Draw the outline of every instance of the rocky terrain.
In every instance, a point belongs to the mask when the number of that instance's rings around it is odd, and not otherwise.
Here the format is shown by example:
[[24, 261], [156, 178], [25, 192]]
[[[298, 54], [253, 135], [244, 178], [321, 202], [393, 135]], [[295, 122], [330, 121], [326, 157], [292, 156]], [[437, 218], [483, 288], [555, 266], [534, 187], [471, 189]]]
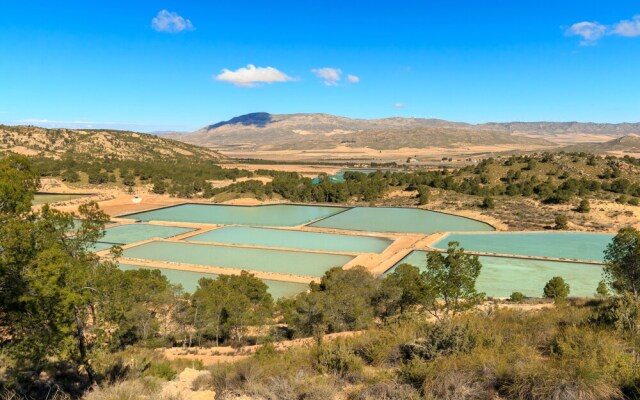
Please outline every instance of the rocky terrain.
[[221, 159], [221, 155], [213, 150], [204, 148], [154, 135], [126, 131], [104, 130], [47, 129], [33, 126], [10, 126], [0, 125], [0, 153], [12, 152], [32, 156], [42, 156], [54, 158], [69, 156], [80, 158], [106, 158], [146, 160], [153, 159], [173, 159], [177, 157], [196, 157], [200, 159]]

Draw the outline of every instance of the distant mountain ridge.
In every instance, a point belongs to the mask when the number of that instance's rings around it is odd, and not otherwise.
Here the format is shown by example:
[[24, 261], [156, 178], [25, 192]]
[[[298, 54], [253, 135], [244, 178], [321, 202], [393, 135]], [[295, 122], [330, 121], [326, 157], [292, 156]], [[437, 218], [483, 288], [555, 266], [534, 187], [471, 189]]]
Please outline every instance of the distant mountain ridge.
[[213, 150], [170, 139], [163, 136], [126, 131], [99, 129], [50, 129], [31, 126], [12, 126], [0, 125], [0, 154], [10, 152], [36, 156], [44, 156], [54, 158], [69, 156], [80, 158], [99, 158], [110, 157], [118, 159], [133, 159], [137, 160], [162, 159], [185, 157], [193, 157], [214, 160], [224, 157]]
[[478, 146], [525, 145], [543, 148], [560, 146], [552, 141], [555, 137], [565, 135], [597, 135], [615, 138], [630, 134], [640, 134], [640, 123], [607, 124], [570, 122], [518, 122], [473, 124], [436, 119], [395, 117], [379, 119], [354, 119], [326, 114], [272, 114], [260, 112], [243, 115], [204, 127], [191, 134], [167, 135], [172, 138], [194, 144], [221, 149], [232, 148], [263, 150], [292, 150], [329, 149], [341, 146], [352, 147], [366, 147], [376, 149], [422, 148], [431, 147], [452, 148], [464, 146]]

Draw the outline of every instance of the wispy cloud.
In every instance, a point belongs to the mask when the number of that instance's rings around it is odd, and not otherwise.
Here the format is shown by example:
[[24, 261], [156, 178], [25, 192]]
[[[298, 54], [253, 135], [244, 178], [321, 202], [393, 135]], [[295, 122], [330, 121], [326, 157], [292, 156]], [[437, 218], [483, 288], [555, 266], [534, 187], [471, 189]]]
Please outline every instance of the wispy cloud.
[[640, 36], [640, 14], [635, 16], [630, 20], [624, 20], [619, 22], [614, 26], [613, 31], [616, 35], [627, 37], [636, 37]]
[[398, 102], [393, 105], [394, 108], [399, 109], [405, 108], [406, 105], [405, 104], [401, 102]]
[[254, 87], [261, 83], [285, 82], [295, 80], [284, 73], [273, 67], [257, 67], [251, 64], [250, 64], [245, 67], [241, 67], [234, 71], [227, 69], [223, 69], [221, 73], [214, 77], [216, 80], [221, 81], [228, 82], [241, 87]]
[[163, 9], [152, 19], [152, 28], [158, 32], [175, 33], [196, 30], [190, 20], [185, 18], [174, 12]]
[[330, 86], [337, 86], [341, 78], [342, 73], [341, 69], [337, 68], [327, 67], [322, 68], [312, 69], [312, 72], [319, 78], [323, 79], [325, 85]]
[[[323, 80], [323, 83], [327, 86], [339, 86], [341, 81], [343, 72], [340, 68], [328, 67], [321, 68], [316, 68], [311, 70], [315, 76]], [[347, 74], [346, 79], [349, 83], [355, 84], [360, 82], [360, 78], [358, 76], [351, 74]]]
[[597, 43], [601, 39], [606, 36], [639, 37], [640, 35], [640, 15], [636, 15], [630, 20], [622, 20], [611, 25], [607, 25], [592, 21], [584, 21], [573, 24], [564, 32], [569, 36], [578, 36], [582, 38], [580, 44], [584, 46], [593, 45]]
[[574, 23], [566, 32], [567, 35], [572, 36], [580, 36], [582, 39], [580, 43], [582, 45], [591, 45], [596, 43], [600, 39], [606, 35], [607, 31], [607, 27], [597, 22], [582, 21], [584, 22]]
[[347, 80], [352, 83], [358, 83], [360, 82], [360, 78], [358, 76], [350, 74], [347, 75]]

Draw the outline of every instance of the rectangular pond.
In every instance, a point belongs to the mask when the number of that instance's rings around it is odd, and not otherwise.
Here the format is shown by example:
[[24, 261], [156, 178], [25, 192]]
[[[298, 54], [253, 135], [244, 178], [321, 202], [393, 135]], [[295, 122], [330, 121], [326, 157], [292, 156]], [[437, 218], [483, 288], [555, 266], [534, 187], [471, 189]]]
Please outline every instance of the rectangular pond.
[[570, 232], [555, 232], [515, 233], [506, 232], [502, 233], [471, 234], [463, 233], [449, 234], [431, 246], [435, 249], [446, 249], [449, 241], [457, 241], [467, 251], [514, 255], [519, 255], [556, 258], [563, 258], [602, 262], [606, 246], [613, 240], [614, 234], [605, 234]]
[[[204, 277], [214, 279], [219, 276], [216, 274], [211, 274], [160, 268], [154, 268], [159, 270], [172, 284], [180, 284], [183, 288], [185, 292], [192, 293], [197, 289], [199, 279]], [[273, 296], [274, 299], [292, 297], [299, 293], [306, 291], [309, 287], [308, 284], [271, 280], [262, 280], [267, 284], [269, 293]], [[120, 269], [125, 270], [137, 270], [145, 267], [138, 266], [131, 264], [119, 264]]]
[[286, 205], [244, 206], [197, 204], [185, 204], [144, 212], [129, 214], [122, 217], [136, 219], [142, 221], [162, 221], [234, 225], [269, 226], [281, 227], [301, 225], [345, 211], [348, 208], [320, 206]]
[[94, 247], [94, 251], [98, 251], [108, 249], [115, 245], [125, 245], [155, 238], [163, 238], [165, 239], [196, 230], [192, 228], [153, 225], [149, 224], [136, 223], [136, 224], [119, 225], [105, 229], [105, 234]]
[[430, 234], [435, 232], [458, 231], [492, 231], [493, 229], [489, 224], [463, 217], [420, 209], [406, 208], [391, 208], [357, 207], [314, 223], [310, 225], [315, 227], [376, 232], [412, 233]]
[[207, 266], [212, 266], [236, 269], [299, 275], [314, 277], [320, 277], [328, 270], [334, 267], [341, 267], [353, 259], [353, 256], [329, 254], [245, 248], [187, 243], [165, 242], [151, 242], [124, 250], [123, 256], [129, 258]]
[[186, 241], [212, 242], [270, 247], [274, 247], [335, 252], [361, 252], [380, 253], [391, 244], [392, 240], [378, 237], [345, 235], [277, 229], [246, 227], [224, 227], [187, 238]]
[[[570, 285], [570, 296], [581, 297], [593, 297], [599, 282], [602, 278], [602, 267], [598, 265], [508, 258], [500, 257], [481, 256], [480, 260], [483, 266], [476, 287], [481, 292], [485, 292], [487, 296], [498, 297], [509, 297], [513, 292], [518, 291], [530, 297], [542, 297], [545, 284], [553, 277], [560, 276]], [[406, 263], [416, 266], [422, 270], [426, 269], [426, 251], [413, 251], [395, 266]], [[387, 274], [393, 271], [395, 267], [386, 272]]]

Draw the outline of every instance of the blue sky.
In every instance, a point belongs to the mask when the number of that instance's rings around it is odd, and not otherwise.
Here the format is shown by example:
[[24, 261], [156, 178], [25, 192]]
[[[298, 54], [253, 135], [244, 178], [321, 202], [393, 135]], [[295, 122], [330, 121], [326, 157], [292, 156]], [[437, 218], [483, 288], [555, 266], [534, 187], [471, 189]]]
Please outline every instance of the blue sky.
[[550, 120], [555, 121], [640, 122], [640, 1], [466, 1], [397, 0], [393, 1], [256, 1], [230, 2], [181, 0], [171, 1], [3, 1], [0, 16], [0, 122], [51, 126], [128, 128], [142, 131], [189, 130], [249, 112], [264, 111], [274, 113], [320, 112], [360, 118], [377, 118], [393, 116], [430, 117], [469, 122]]

